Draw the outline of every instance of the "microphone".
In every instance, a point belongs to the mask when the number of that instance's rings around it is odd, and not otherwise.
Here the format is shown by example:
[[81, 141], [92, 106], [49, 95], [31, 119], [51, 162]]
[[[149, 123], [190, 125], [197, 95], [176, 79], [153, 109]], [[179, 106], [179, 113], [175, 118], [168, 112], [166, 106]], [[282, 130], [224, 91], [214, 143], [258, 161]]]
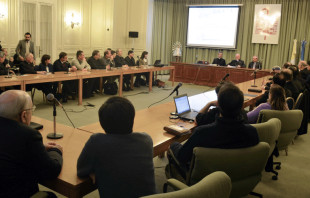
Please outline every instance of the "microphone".
[[228, 72], [222, 79], [221, 81], [225, 81], [227, 77], [231, 76], [230, 75]]
[[177, 96], [178, 94], [178, 90], [182, 85], [181, 81], [174, 89], [170, 94], [169, 96], [170, 96], [175, 92], [177, 92]]
[[56, 99], [52, 93], [49, 93], [46, 97], [47, 100], [51, 102], [56, 101], [61, 108], [62, 106], [62, 104]]
[[255, 75], [258, 71], [260, 69], [255, 69], [250, 76], [251, 76]]

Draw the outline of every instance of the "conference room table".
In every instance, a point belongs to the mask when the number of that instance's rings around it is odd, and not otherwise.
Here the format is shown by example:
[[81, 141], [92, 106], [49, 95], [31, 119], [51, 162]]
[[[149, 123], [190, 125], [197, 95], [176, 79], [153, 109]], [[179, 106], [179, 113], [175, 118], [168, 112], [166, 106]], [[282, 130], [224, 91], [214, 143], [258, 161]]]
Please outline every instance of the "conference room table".
[[[92, 182], [90, 178], [84, 179], [77, 177], [77, 160], [85, 144], [91, 135], [95, 133], [104, 133], [104, 131], [98, 122], [87, 125], [82, 127], [74, 128], [60, 124], [57, 124], [56, 131], [64, 134], [64, 138], [57, 140], [50, 140], [46, 138], [47, 134], [53, 132], [53, 122], [40, 118], [36, 117], [35, 112], [32, 121], [44, 125], [43, 129], [39, 130], [43, 137], [43, 142], [46, 143], [52, 141], [63, 146], [63, 164], [62, 171], [57, 179], [41, 182], [41, 184], [55, 191], [68, 197], [81, 197], [91, 192], [97, 188]], [[160, 155], [166, 151], [171, 143], [175, 141], [181, 142], [189, 138], [191, 134], [187, 134], [182, 136], [175, 136], [164, 131], [163, 126], [174, 125], [174, 124], [188, 129], [193, 129], [196, 124], [184, 121], [169, 119], [170, 113], [171, 112], [175, 111], [175, 106], [173, 102], [169, 102], [164, 104], [160, 104], [149, 108], [137, 111], [135, 118], [133, 132], [144, 132], [150, 135], [153, 141], [153, 157]], [[244, 107], [255, 104], [255, 101], [264, 93], [253, 93], [248, 91], [248, 88], [252, 88], [253, 80], [242, 83], [236, 85], [245, 93], [245, 98]], [[257, 79], [257, 84], [262, 84], [268, 77]], [[210, 91], [204, 93], [205, 95], [214, 94]], [[202, 108], [204, 104], [202, 102], [201, 107]], [[206, 100], [205, 104], [210, 101]]]
[[[134, 67], [124, 68], [113, 68], [110, 70], [104, 70], [94, 69], [90, 71], [63, 72], [58, 72], [42, 74], [28, 74], [17, 76], [12, 76], [11, 78], [7, 78], [4, 76], [0, 76], [0, 87], [4, 87], [18, 85], [21, 87], [21, 90], [26, 90], [26, 86], [30, 84], [44, 83], [51, 82], [60, 82], [70, 80], [78, 80], [79, 84], [78, 89], [78, 105], [82, 105], [83, 95], [83, 80], [91, 78], [101, 78], [101, 88], [102, 86], [102, 78], [104, 77], [119, 76], [119, 96], [122, 96], [123, 88], [123, 75], [127, 75], [127, 74], [131, 75], [139, 73], [143, 73], [147, 72], [150, 74], [149, 83], [149, 91], [152, 91], [152, 76], [154, 72], [165, 70], [171, 70], [172, 82], [172, 86], [174, 86], [174, 66], [155, 67], [153, 66], [142, 66], [138, 67]], [[133, 87], [133, 83], [131, 86]]]

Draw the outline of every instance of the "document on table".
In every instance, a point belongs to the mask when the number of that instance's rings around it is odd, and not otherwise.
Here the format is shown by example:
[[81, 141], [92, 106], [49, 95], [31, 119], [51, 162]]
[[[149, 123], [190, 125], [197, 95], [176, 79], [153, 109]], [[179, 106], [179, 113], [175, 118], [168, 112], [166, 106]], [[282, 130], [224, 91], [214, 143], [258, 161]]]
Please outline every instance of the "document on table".
[[189, 97], [189, 101], [190, 107], [193, 111], [199, 112], [206, 104], [212, 101], [217, 100], [217, 95], [215, 91], [215, 90], [211, 91], [210, 91], [199, 94], [192, 96]]

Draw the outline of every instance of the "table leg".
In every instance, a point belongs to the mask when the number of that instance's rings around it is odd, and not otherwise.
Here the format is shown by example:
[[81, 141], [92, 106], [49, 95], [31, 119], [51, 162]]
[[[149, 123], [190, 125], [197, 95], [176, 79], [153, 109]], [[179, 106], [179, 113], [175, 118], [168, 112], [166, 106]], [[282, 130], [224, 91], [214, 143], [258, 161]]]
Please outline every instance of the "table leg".
[[172, 86], [174, 86], [175, 76], [175, 69], [172, 69], [173, 76], [172, 81]]
[[130, 84], [131, 88], [132, 90], [134, 86], [133, 78], [134, 80], [134, 74], [131, 74], [131, 86]]
[[149, 76], [149, 92], [153, 91], [152, 90], [152, 81], [153, 73], [154, 72], [150, 71]]
[[119, 84], [119, 95], [121, 98], [122, 94], [123, 82], [123, 74], [120, 75]]
[[61, 87], [62, 83], [60, 80], [58, 83], [58, 93], [62, 93], [62, 85]]
[[102, 95], [103, 87], [103, 77], [100, 77], [99, 84], [100, 82], [99, 86], [99, 90]]
[[78, 100], [78, 105], [82, 105], [82, 101], [83, 91], [83, 79], [81, 78], [79, 78], [79, 95], [78, 93], [79, 97]]
[[23, 81], [20, 86], [21, 86], [21, 90], [26, 91], [26, 85], [24, 81]]

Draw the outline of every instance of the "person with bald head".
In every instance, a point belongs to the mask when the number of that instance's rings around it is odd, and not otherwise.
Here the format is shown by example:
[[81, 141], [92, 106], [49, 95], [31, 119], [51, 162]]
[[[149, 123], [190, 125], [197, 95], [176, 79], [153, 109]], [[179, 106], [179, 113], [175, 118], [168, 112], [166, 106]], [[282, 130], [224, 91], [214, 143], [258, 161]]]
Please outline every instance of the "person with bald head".
[[30, 197], [39, 191], [38, 184], [39, 181], [53, 179], [57, 178], [61, 171], [62, 165], [62, 147], [54, 143], [43, 144], [41, 133], [36, 130], [29, 127], [31, 120], [34, 107], [32, 103], [31, 98], [25, 91], [17, 90], [10, 90], [0, 94], [0, 121], [1, 127], [0, 150], [0, 197]]
[[298, 70], [299, 68], [300, 75], [302, 79], [306, 80], [309, 75], [310, 75], [310, 71], [308, 69], [309, 66], [306, 61], [300, 61], [298, 65]]
[[233, 60], [227, 65], [230, 66], [234, 66], [240, 68], [245, 68], [246, 66], [243, 60], [240, 59], [240, 54], [236, 54], [235, 56], [235, 60]]
[[253, 56], [252, 60], [253, 61], [249, 63], [248, 67], [249, 69], [258, 70], [256, 69], [261, 70], [262, 68], [262, 64], [258, 61], [258, 57], [257, 56]]

